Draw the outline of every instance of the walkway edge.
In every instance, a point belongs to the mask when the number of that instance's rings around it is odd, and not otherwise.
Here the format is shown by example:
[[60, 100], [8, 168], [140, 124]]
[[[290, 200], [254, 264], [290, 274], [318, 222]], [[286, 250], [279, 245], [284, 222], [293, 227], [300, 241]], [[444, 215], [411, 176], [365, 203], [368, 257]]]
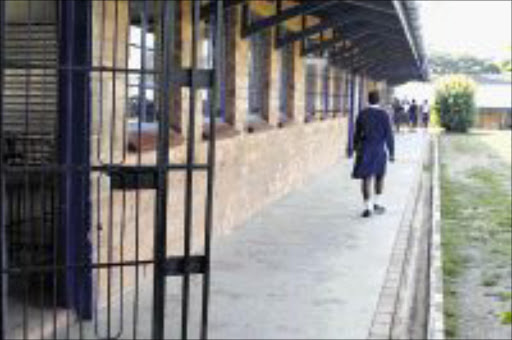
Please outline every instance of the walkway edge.
[[433, 165], [432, 224], [430, 247], [430, 262], [429, 307], [428, 330], [428, 339], [436, 339], [443, 340], [445, 336], [444, 311], [443, 281], [442, 260], [441, 233], [441, 199], [440, 176], [439, 134], [434, 135], [433, 161]]
[[409, 254], [411, 239], [411, 232], [420, 196], [423, 183], [422, 179], [424, 162], [428, 155], [430, 148], [430, 139], [428, 136], [422, 149], [422, 155], [414, 170], [414, 183], [408, 194], [406, 207], [405, 207], [395, 239], [392, 252], [372, 322], [367, 339], [391, 339], [393, 330], [397, 322], [396, 315], [401, 296], [401, 290], [406, 279], [405, 267], [410, 259]]

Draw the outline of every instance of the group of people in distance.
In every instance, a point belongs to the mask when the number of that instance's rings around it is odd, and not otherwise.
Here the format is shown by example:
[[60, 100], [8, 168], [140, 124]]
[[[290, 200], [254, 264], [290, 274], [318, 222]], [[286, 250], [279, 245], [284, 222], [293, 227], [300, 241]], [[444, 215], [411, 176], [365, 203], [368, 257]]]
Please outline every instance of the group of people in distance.
[[414, 98], [410, 103], [407, 99], [401, 101], [397, 98], [394, 98], [392, 105], [393, 122], [395, 126], [395, 130], [399, 132], [402, 125], [408, 126], [413, 129], [418, 127], [419, 123], [423, 128], [428, 128], [430, 120], [430, 108], [428, 100], [424, 100], [424, 102], [419, 106]]

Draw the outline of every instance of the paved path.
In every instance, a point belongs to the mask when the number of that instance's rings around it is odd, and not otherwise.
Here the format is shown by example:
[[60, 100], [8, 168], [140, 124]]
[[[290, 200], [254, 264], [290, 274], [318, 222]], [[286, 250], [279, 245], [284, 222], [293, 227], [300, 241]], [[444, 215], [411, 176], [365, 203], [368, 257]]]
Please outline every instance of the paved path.
[[358, 339], [367, 337], [391, 253], [394, 240], [412, 183], [414, 168], [420, 158], [421, 143], [425, 142], [421, 134], [407, 134], [397, 138], [397, 162], [390, 166], [384, 196], [384, 203], [389, 210], [385, 215], [364, 219], [359, 217], [362, 206], [359, 190], [359, 182], [350, 180], [351, 161], [347, 160], [327, 170], [306, 186], [291, 193], [252, 218], [250, 222], [229, 236], [215, 241], [213, 264], [210, 337], [215, 338], [335, 338]]
[[[253, 339], [274, 338], [320, 338], [361, 339], [367, 337], [409, 191], [412, 186], [415, 165], [419, 162], [421, 146], [425, 139], [421, 134], [405, 134], [397, 138], [397, 161], [389, 167], [383, 202], [388, 210], [385, 215], [364, 219], [359, 216], [363, 207], [359, 191], [360, 183], [350, 179], [352, 160], [346, 160], [324, 171], [307, 184], [266, 208], [230, 235], [214, 239], [212, 266], [209, 338], [249, 338]], [[167, 278], [165, 338], [180, 338], [181, 278]], [[126, 339], [133, 338], [133, 292], [127, 292], [121, 309], [119, 302], [112, 305], [112, 333]], [[151, 337], [152, 282], [149, 278], [140, 286], [136, 330], [138, 339]], [[199, 328], [200, 278], [194, 275], [191, 288], [190, 337], [197, 338]], [[83, 322], [82, 336], [86, 338], [107, 337], [106, 323], [103, 319], [95, 332], [95, 323]], [[64, 327], [57, 338], [78, 338], [80, 327], [73, 325], [68, 336]], [[118, 318], [122, 309], [123, 320], [119, 323]]]

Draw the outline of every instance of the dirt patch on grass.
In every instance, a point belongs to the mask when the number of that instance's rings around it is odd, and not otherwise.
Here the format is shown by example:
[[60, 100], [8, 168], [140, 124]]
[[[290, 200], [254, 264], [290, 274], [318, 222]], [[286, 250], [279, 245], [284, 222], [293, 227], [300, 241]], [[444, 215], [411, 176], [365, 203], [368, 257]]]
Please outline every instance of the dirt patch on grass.
[[504, 298], [512, 291], [511, 272], [512, 241], [511, 208], [511, 176], [510, 161], [505, 156], [503, 149], [510, 146], [510, 134], [496, 134], [444, 135], [441, 141], [443, 246], [444, 256], [443, 262], [445, 279], [445, 307], [447, 336], [451, 338], [478, 339], [476, 338], [497, 339], [512, 338], [512, 327], [506, 323], [506, 313], [511, 310], [510, 299]]

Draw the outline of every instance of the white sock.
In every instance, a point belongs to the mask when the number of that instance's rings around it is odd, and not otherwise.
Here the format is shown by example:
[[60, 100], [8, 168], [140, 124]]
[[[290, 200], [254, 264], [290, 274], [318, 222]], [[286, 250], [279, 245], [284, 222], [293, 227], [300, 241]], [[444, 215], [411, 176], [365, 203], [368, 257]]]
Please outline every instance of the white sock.
[[371, 200], [366, 200], [364, 201], [365, 209], [370, 210], [372, 210], [372, 207]]
[[375, 195], [374, 204], [377, 205], [381, 205], [381, 194], [377, 194]]

